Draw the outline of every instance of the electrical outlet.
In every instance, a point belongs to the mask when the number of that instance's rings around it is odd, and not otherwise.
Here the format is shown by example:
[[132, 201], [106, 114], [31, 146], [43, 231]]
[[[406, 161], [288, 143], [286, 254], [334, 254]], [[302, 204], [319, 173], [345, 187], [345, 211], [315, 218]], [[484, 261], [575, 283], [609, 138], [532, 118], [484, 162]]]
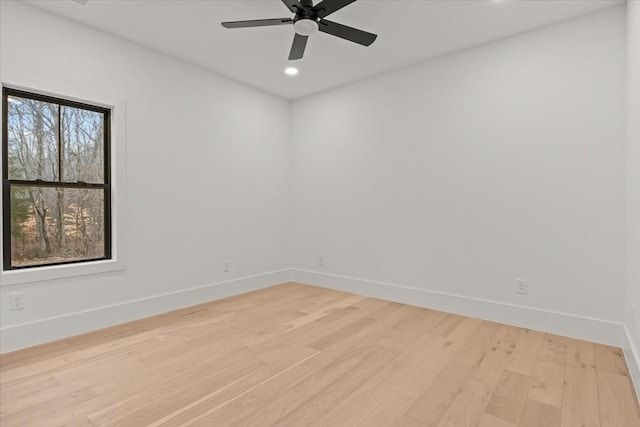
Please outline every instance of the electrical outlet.
[[10, 295], [10, 307], [12, 311], [15, 311], [24, 309], [24, 293], [20, 292], [22, 293], [14, 293]]
[[528, 294], [528, 284], [527, 280], [523, 279], [516, 279], [516, 293], [524, 295]]
[[324, 255], [320, 255], [318, 259], [318, 265], [320, 266], [324, 266]]
[[231, 271], [231, 261], [224, 261], [224, 272], [226, 273]]

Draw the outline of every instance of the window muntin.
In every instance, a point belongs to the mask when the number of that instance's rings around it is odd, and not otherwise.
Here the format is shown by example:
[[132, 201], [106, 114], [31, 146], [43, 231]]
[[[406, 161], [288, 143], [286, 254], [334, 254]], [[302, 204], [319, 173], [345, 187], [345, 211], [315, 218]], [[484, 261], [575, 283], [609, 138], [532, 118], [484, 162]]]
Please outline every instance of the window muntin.
[[109, 154], [110, 148], [110, 109], [7, 88], [3, 88], [3, 270], [111, 259], [111, 199]]

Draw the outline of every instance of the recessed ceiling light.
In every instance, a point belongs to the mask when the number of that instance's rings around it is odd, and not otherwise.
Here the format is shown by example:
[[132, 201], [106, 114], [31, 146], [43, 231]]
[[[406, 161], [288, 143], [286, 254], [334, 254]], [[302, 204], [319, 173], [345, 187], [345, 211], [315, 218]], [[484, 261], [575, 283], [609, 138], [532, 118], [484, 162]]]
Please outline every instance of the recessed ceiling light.
[[297, 68], [293, 67], [288, 67], [285, 69], [285, 73], [290, 76], [292, 76], [297, 75], [299, 71]]

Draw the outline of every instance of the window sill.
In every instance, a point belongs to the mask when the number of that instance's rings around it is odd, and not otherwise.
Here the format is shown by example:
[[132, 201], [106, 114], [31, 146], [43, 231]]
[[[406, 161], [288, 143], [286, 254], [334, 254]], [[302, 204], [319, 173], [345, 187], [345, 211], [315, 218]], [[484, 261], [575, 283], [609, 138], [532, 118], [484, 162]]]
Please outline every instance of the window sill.
[[89, 275], [125, 270], [124, 262], [113, 259], [109, 260], [92, 261], [84, 263], [35, 267], [31, 269], [26, 269], [2, 271], [0, 274], [0, 286], [8, 286], [34, 282], [37, 282]]

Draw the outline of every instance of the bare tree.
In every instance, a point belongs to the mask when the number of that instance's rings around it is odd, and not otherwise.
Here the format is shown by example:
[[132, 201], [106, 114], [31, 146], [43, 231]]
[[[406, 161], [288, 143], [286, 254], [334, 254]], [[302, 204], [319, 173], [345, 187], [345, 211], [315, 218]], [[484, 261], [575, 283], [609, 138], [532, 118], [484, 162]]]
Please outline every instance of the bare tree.
[[[37, 185], [38, 180], [49, 181], [102, 183], [104, 178], [104, 117], [101, 113], [25, 98], [13, 98], [9, 104], [8, 115], [8, 149], [10, 169], [9, 179], [35, 181], [34, 185], [12, 187], [12, 259], [17, 263], [28, 262], [36, 257], [54, 260], [104, 256], [104, 194], [102, 189], [80, 188], [73, 189], [69, 188]], [[28, 199], [30, 207], [24, 206]], [[15, 221], [13, 211], [16, 206]], [[21, 250], [17, 251], [19, 241]]]

